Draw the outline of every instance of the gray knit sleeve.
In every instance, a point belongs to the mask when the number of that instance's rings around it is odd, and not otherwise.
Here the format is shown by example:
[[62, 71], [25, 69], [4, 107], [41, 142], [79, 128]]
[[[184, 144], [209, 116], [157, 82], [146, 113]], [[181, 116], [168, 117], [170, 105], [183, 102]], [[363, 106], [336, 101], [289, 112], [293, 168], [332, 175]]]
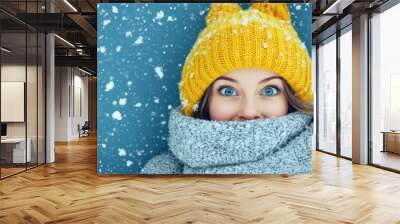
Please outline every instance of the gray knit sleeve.
[[178, 174], [182, 173], [183, 167], [183, 166], [175, 156], [169, 151], [168, 151], [161, 154], [155, 156], [148, 161], [142, 169], [141, 172], [143, 174]]

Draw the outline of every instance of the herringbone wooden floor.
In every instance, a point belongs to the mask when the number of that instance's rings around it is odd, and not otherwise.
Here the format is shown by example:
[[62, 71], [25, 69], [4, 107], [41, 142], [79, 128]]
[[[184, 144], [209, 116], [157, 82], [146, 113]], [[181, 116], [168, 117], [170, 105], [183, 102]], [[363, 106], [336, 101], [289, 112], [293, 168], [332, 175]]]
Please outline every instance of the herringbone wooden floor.
[[400, 223], [400, 175], [368, 166], [353, 165], [351, 162], [318, 152], [313, 154], [313, 171], [312, 175], [289, 176], [190, 176], [180, 177], [168, 176], [148, 177], [101, 175], [96, 175], [96, 138], [90, 137], [79, 141], [56, 145], [56, 163], [40, 167], [7, 179], [0, 181], [0, 223], [153, 223], [362, 223], [384, 224], [393, 223]]

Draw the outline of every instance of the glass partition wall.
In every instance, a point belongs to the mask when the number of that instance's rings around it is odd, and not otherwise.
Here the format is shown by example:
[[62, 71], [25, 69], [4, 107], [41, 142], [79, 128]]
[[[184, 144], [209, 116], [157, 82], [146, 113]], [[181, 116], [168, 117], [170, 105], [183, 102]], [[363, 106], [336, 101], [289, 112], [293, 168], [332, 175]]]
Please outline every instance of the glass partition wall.
[[[368, 107], [368, 136], [369, 140], [368, 164], [400, 173], [400, 99], [400, 65], [397, 54], [400, 50], [398, 42], [400, 34], [395, 28], [400, 20], [400, 4], [390, 1], [374, 11], [369, 18], [368, 35], [369, 45]], [[317, 44], [317, 109], [317, 150], [332, 154], [352, 160], [352, 40], [352, 29], [351, 25], [339, 31], [333, 36]]]
[[351, 25], [350, 25], [318, 44], [316, 52], [317, 74], [317, 106], [316, 110], [317, 120], [317, 150], [348, 159], [352, 159], [352, 150], [351, 146], [352, 138], [352, 66], [352, 33]]
[[317, 93], [318, 105], [318, 112], [317, 116], [318, 122], [318, 142], [317, 149], [333, 154], [336, 154], [336, 131], [337, 133], [336, 124], [336, 54], [336, 36], [332, 36], [332, 37], [321, 43], [318, 48], [318, 89]]
[[351, 33], [352, 28], [351, 25], [341, 31], [340, 42], [340, 47], [339, 52], [340, 58], [339, 62], [340, 66], [340, 92], [340, 105], [339, 109], [340, 113], [340, 156], [348, 158], [352, 158], [352, 31]]
[[[0, 60], [1, 102], [0, 109], [1, 113], [0, 117], [1, 123], [0, 166], [0, 178], [2, 179], [15, 174], [45, 163], [45, 70], [45, 60], [46, 56], [45, 47], [45, 34], [22, 22], [17, 20], [7, 13], [0, 11], [0, 41], [1, 53]], [[39, 8], [39, 1], [33, 2], [18, 2], [18, 7], [26, 12], [31, 13], [38, 12], [44, 8]], [[13, 23], [12, 27], [8, 23]]]

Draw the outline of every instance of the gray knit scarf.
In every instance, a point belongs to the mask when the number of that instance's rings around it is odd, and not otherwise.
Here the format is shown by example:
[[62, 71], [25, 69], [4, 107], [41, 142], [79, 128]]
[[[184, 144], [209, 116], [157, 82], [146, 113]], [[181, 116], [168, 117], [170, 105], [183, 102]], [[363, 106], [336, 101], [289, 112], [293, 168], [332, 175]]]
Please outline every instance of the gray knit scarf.
[[184, 116], [181, 112], [179, 107], [171, 111], [169, 123], [169, 150], [182, 166], [182, 173], [225, 173], [236, 174], [240, 173], [275, 174], [285, 173], [289, 174], [302, 173], [309, 173], [311, 170], [311, 157], [312, 117], [302, 112], [294, 112], [287, 115], [275, 118], [244, 121], [212, 121], [197, 119], [190, 117]]

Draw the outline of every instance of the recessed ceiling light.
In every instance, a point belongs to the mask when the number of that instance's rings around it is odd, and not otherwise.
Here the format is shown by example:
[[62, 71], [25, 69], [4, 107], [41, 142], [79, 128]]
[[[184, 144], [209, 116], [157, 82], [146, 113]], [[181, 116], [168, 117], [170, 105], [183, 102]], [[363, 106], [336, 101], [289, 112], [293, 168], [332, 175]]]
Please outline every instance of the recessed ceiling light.
[[344, 9], [353, 3], [356, 0], [335, 0], [327, 9], [326, 8], [322, 14], [326, 15], [327, 14], [342, 14]]
[[73, 11], [78, 12], [78, 10], [69, 2], [67, 1], [69, 0], [64, 0], [64, 4], [65, 2]]
[[74, 45], [70, 42], [60, 36], [56, 34], [53, 35], [68, 45], [74, 48], [75, 48], [75, 45]]
[[1, 47], [1, 51], [3, 51], [7, 53], [10, 53], [12, 51], [4, 47]]
[[92, 76], [92, 73], [89, 72], [78, 67], [78, 71], [79, 70], [84, 73], [90, 76]]

